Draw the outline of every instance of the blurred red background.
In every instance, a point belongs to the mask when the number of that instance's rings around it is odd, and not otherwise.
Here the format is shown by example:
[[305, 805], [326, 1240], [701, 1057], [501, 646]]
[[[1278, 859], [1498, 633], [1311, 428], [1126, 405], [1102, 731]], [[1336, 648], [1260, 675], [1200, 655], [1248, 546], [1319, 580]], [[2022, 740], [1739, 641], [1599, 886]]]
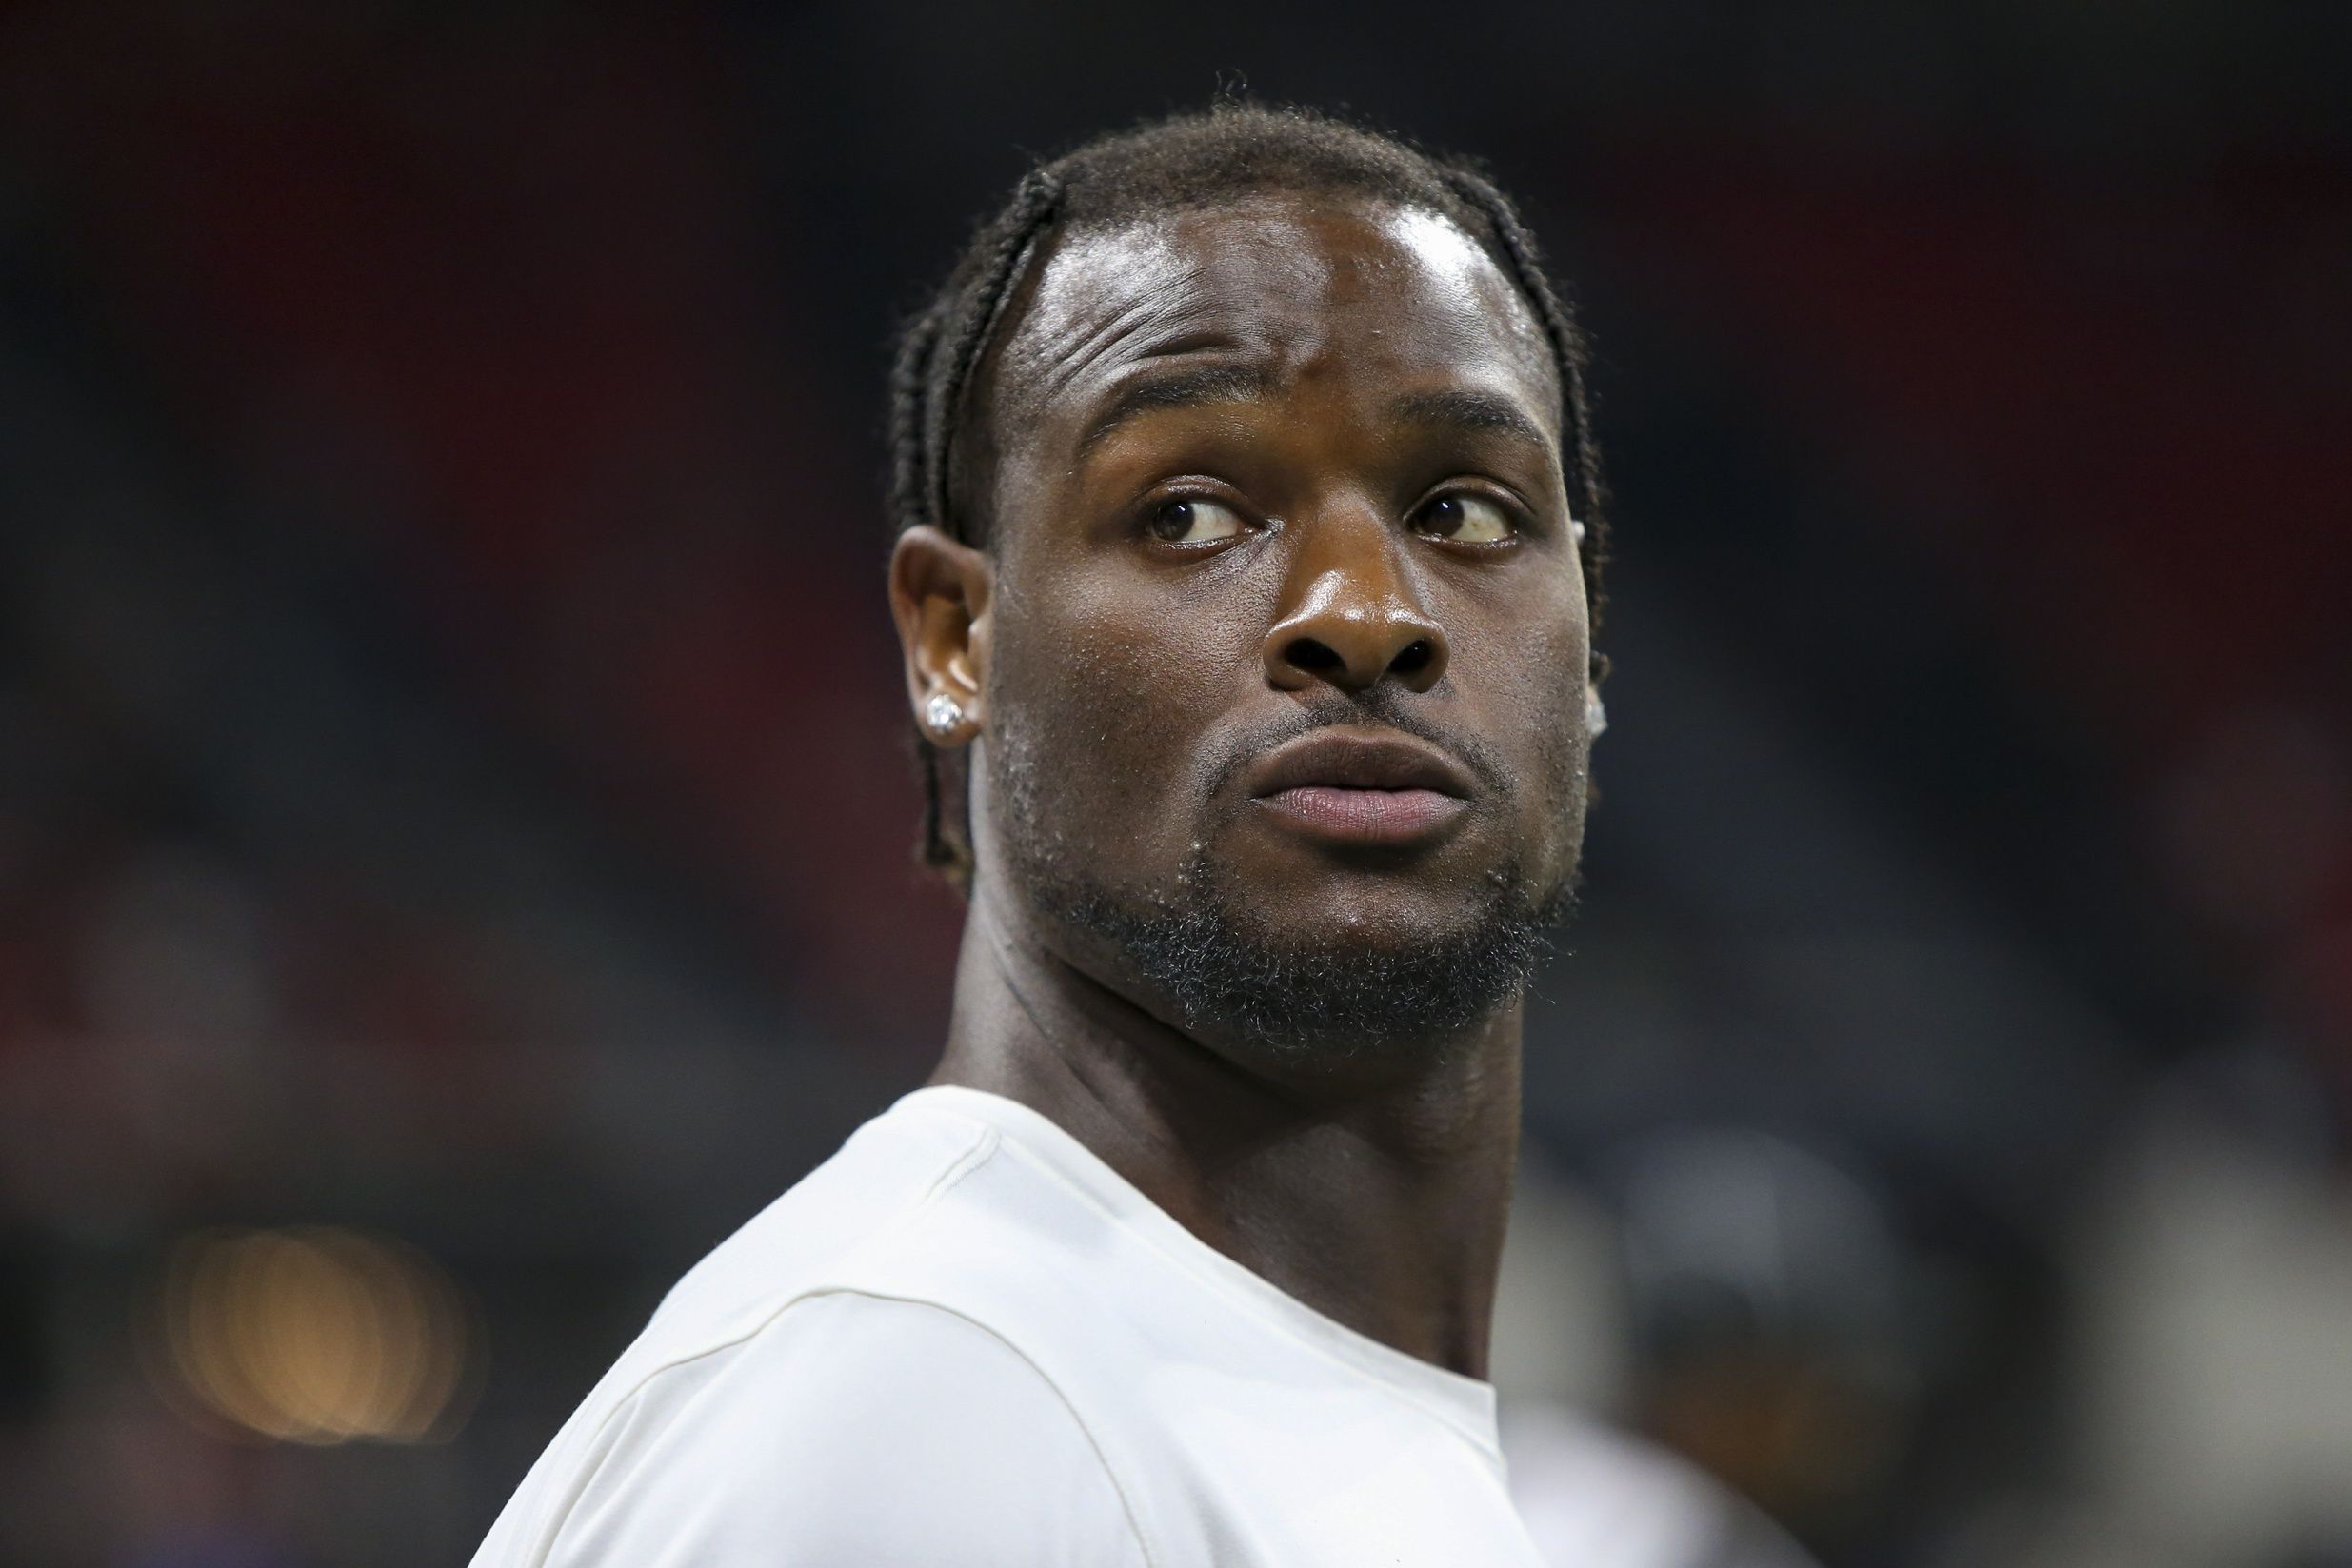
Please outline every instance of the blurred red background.
[[[1028, 157], [1233, 79], [1482, 155], [1525, 202], [1589, 315], [1618, 505], [1611, 717], [1585, 902], [1530, 1029], [1531, 1190], [1585, 1218], [1515, 1306], [1512, 1399], [1592, 1411], [1680, 1450], [1754, 1498], [1831, 1564], [2322, 1564], [2352, 1544], [2352, 1230], [2343, 1143], [2352, 1062], [2352, 138], [2347, 14], [2331, 6], [1523, 5], [1270, 15], [1064, 8], [28, 4], [0, 14], [0, 1540], [25, 1563], [399, 1563], [465, 1554], [517, 1477], [677, 1270], [926, 1071], [941, 1024], [957, 910], [913, 865], [917, 798], [882, 580], [880, 394], [888, 333]], [[363, 1323], [377, 1295], [465, 1303], [415, 1329], [420, 1367], [463, 1366], [426, 1428], [393, 1433], [384, 1398], [289, 1407], [206, 1382], [189, 1261], [265, 1230], [311, 1271], [285, 1302], [224, 1266], [221, 1313]]]

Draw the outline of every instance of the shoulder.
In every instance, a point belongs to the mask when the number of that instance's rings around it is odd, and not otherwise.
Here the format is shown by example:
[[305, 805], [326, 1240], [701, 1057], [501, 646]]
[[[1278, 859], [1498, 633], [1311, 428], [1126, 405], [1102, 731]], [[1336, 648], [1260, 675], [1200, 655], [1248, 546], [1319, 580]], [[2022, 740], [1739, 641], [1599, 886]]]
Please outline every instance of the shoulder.
[[757, 1333], [703, 1360], [668, 1368], [613, 1416], [618, 1427], [553, 1544], [550, 1564], [685, 1564], [743, 1568], [870, 1560], [905, 1564], [1142, 1564], [1147, 1561], [1119, 1482], [1062, 1393], [1015, 1345], [973, 1319], [932, 1302], [835, 1289], [796, 1300]]

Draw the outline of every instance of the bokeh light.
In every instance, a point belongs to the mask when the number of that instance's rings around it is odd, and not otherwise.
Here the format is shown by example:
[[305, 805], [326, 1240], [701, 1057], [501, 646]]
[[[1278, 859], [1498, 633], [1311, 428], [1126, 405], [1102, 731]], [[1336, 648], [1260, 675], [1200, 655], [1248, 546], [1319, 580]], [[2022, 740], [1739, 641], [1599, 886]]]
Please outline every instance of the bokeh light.
[[310, 1226], [270, 1230], [207, 1230], [183, 1239], [172, 1250], [149, 1325], [147, 1361], [163, 1396], [175, 1407], [272, 1439], [324, 1445], [360, 1439], [408, 1442], [446, 1439], [462, 1422], [482, 1360], [473, 1314], [460, 1287], [444, 1269], [411, 1244], [335, 1227]]

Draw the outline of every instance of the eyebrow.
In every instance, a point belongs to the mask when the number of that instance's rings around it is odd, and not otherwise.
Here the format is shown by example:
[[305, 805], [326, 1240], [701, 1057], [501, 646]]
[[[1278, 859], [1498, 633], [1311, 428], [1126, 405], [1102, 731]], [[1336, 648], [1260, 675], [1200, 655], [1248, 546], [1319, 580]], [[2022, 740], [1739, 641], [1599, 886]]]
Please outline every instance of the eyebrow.
[[1553, 443], [1539, 424], [1513, 400], [1492, 393], [1458, 388], [1411, 393], [1394, 400], [1389, 407], [1398, 417], [1419, 423], [1446, 425], [1466, 429], [1506, 434], [1548, 450]]
[[1079, 453], [1085, 454], [1136, 416], [1151, 410], [1189, 408], [1258, 399], [1273, 378], [1269, 369], [1246, 366], [1211, 364], [1172, 369], [1136, 378], [1127, 384], [1093, 417], [1079, 440]]
[[[1082, 457], [1135, 417], [1152, 410], [1192, 408], [1261, 398], [1274, 377], [1266, 367], [1211, 364], [1166, 370], [1131, 380], [1093, 417], [1080, 438], [1078, 449]], [[1389, 404], [1392, 414], [1411, 422], [1504, 434], [1548, 450], [1552, 442], [1540, 425], [1513, 401], [1498, 394], [1461, 388], [1447, 388], [1405, 394]]]

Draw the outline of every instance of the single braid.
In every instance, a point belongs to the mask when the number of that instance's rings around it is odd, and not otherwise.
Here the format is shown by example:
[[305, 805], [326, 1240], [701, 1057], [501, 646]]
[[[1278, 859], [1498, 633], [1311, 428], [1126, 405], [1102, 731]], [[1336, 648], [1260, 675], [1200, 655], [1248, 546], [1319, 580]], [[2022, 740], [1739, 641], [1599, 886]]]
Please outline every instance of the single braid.
[[944, 367], [923, 445], [928, 457], [930, 521], [966, 544], [974, 542], [954, 515], [952, 489], [954, 445], [972, 371], [984, 354], [992, 330], [1018, 284], [1023, 261], [1033, 252], [1033, 244], [1053, 216], [1061, 196], [1061, 183], [1042, 169], [1026, 176], [995, 226], [997, 233], [981, 254], [976, 291], [960, 313], [954, 341], [943, 344]]
[[888, 418], [891, 457], [888, 493], [894, 529], [902, 532], [927, 520], [928, 487], [924, 444], [926, 392], [940, 335], [942, 309], [936, 301], [907, 325], [895, 356], [888, 387]]
[[[1470, 169], [1455, 167], [1443, 170], [1447, 183], [1485, 217], [1520, 288], [1533, 306], [1550, 345], [1561, 380], [1564, 422], [1573, 467], [1576, 511], [1585, 530], [1580, 546], [1592, 633], [1597, 638], [1604, 601], [1602, 574], [1606, 558], [1605, 489], [1601, 472], [1599, 450], [1591, 421], [1585, 377], [1587, 349], [1570, 311], [1543, 266], [1536, 244], [1508, 199], [1487, 180]], [[1596, 683], [1606, 673], [1607, 660], [1595, 648], [1591, 672]]]
[[[888, 480], [888, 497], [895, 530], [901, 532], [926, 522], [930, 492], [924, 440], [926, 395], [940, 337], [942, 306], [935, 301], [905, 327], [890, 374], [888, 414], [891, 463]], [[918, 727], [914, 742], [926, 791], [920, 850], [925, 864], [946, 870], [956, 863], [941, 832], [942, 810], [937, 750]]]
[[[976, 244], [970, 283], [963, 290], [952, 288], [910, 323], [902, 340], [890, 379], [891, 502], [897, 531], [927, 524], [968, 544], [970, 534], [953, 506], [953, 447], [967, 388], [1007, 302], [1016, 289], [1022, 263], [1051, 218], [1059, 200], [1060, 185], [1041, 169], [1024, 179], [1013, 199], [989, 226], [985, 246]], [[923, 863], [962, 882], [969, 875], [968, 850], [946, 832], [939, 750], [919, 730], [916, 740], [926, 794], [921, 851]]]

